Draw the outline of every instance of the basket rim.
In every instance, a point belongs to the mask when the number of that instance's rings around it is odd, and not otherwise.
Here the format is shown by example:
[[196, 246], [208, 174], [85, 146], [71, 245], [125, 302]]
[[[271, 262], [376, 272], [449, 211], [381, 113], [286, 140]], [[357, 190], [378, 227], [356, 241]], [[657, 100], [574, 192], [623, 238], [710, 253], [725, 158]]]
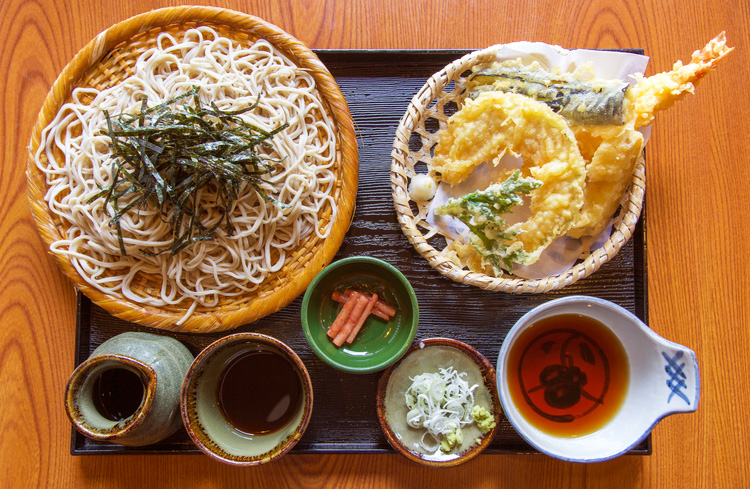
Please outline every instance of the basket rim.
[[[315, 275], [331, 261], [342, 244], [354, 211], [358, 180], [358, 150], [354, 126], [347, 103], [332, 75], [309, 47], [275, 25], [252, 15], [224, 8], [203, 6], [179, 6], [158, 9], [136, 15], [113, 25], [101, 32], [82, 48], [64, 68], [50, 89], [41, 108], [31, 135], [27, 158], [27, 173], [28, 196], [33, 217], [43, 241], [63, 273], [79, 291], [115, 317], [146, 326], [172, 331], [205, 333], [229, 330], [253, 322], [286, 306], [304, 291]], [[49, 246], [61, 236], [44, 197], [47, 187], [43, 174], [35, 165], [34, 156], [39, 144], [42, 131], [51, 121], [89, 69], [97, 63], [115, 47], [149, 30], [193, 22], [226, 27], [244, 31], [253, 37], [266, 39], [314, 77], [317, 88], [331, 113], [331, 119], [337, 130], [337, 147], [334, 151], [340, 158], [341, 200], [328, 237], [312, 250], [313, 255], [304, 266], [285, 277], [290, 281], [268, 292], [261, 292], [241, 308], [222, 311], [221, 306], [208, 310], [199, 307], [180, 325], [175, 324], [185, 315], [189, 306], [163, 307], [150, 306], [106, 294], [90, 285], [80, 276], [68, 258], [50, 251]], [[278, 274], [272, 274], [265, 283], [270, 284], [278, 280]]]
[[428, 243], [418, 227], [409, 202], [408, 187], [409, 180], [407, 159], [410, 153], [409, 140], [412, 132], [425, 116], [426, 109], [449, 83], [459, 78], [461, 74], [476, 64], [493, 60], [503, 45], [498, 44], [479, 50], [473, 51], [450, 63], [430, 77], [412, 99], [399, 123], [393, 145], [391, 171], [392, 194], [398, 221], [404, 234], [420, 255], [438, 272], [456, 282], [479, 287], [486, 290], [513, 293], [544, 293], [562, 288], [590, 275], [614, 257], [633, 235], [642, 209], [645, 192], [645, 154], [642, 150], [636, 162], [632, 178], [619, 209], [615, 215], [611, 235], [602, 246], [589, 254], [586, 258], [563, 273], [537, 279], [524, 279], [505, 272], [500, 278], [481, 273], [467, 270], [457, 265]]

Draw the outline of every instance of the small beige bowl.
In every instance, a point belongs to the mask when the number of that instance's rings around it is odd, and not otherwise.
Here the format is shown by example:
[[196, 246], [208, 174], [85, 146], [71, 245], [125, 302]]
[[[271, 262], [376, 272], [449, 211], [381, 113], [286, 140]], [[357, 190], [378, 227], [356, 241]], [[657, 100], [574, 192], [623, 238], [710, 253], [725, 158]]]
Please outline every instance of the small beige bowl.
[[[208, 346], [198, 355], [188, 371], [182, 386], [180, 406], [183, 422], [190, 437], [200, 450], [215, 460], [228, 464], [242, 466], [260, 465], [277, 459], [289, 451], [302, 436], [311, 418], [313, 403], [313, 392], [310, 376], [302, 361], [291, 348], [273, 337], [252, 333], [239, 333], [221, 338]], [[299, 408], [291, 421], [279, 430], [264, 435], [249, 435], [241, 432], [230, 424], [221, 411], [218, 401], [218, 383], [223, 370], [231, 359], [244, 352], [258, 349], [272, 351], [287, 359], [298, 374], [303, 393]], [[264, 375], [264, 371], [257, 374]]]
[[[489, 360], [471, 346], [456, 340], [445, 338], [432, 338], [415, 342], [400, 361], [384, 371], [379, 380], [377, 394], [377, 415], [384, 434], [390, 445], [398, 452], [413, 462], [429, 467], [452, 467], [471, 460], [487, 448], [494, 438], [500, 423], [501, 407], [495, 382], [495, 370]], [[488, 433], [482, 434], [474, 424], [468, 425], [462, 429], [465, 437], [462, 448], [444, 454], [440, 450], [431, 454], [418, 450], [412, 445], [420, 435], [420, 431], [409, 427], [406, 423], [406, 408], [403, 395], [410, 377], [425, 372], [432, 372], [451, 366], [462, 372], [467, 372], [466, 381], [480, 386], [474, 391], [475, 403], [489, 410], [494, 417], [495, 425]]]

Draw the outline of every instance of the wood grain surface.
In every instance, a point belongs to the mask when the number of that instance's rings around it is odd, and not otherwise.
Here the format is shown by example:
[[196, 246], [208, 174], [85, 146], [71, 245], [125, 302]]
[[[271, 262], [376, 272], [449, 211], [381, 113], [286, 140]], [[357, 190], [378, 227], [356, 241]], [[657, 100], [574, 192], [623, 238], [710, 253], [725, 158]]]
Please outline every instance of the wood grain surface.
[[0, 260], [3, 278], [0, 290], [0, 487], [304, 487], [348, 486], [366, 488], [417, 487], [745, 487], [750, 479], [747, 429], [750, 394], [744, 374], [749, 347], [750, 215], [748, 154], [750, 141], [745, 125], [750, 118], [750, 102], [744, 83], [750, 76], [748, 62], [750, 3], [745, 0], [712, 1], [692, 0], [585, 0], [576, 2], [531, 0], [479, 1], [333, 0], [226, 1], [215, 4], [263, 17], [317, 49], [418, 48], [469, 49], [518, 40], [544, 41], [572, 48], [643, 48], [651, 58], [648, 74], [669, 69], [675, 60], [684, 59], [723, 29], [736, 50], [697, 88], [697, 93], [657, 116], [648, 150], [647, 172], [649, 295], [649, 323], [657, 333], [696, 350], [701, 371], [701, 401], [697, 413], [668, 417], [653, 432], [653, 456], [628, 456], [592, 466], [563, 463], [541, 455], [485, 454], [463, 466], [445, 470], [426, 470], [397, 455], [289, 455], [270, 465], [243, 470], [218, 464], [201, 455], [70, 456], [70, 425], [63, 410], [62, 393], [74, 364], [76, 294], [49, 257], [32, 221], [26, 196], [25, 165], [29, 135], [45, 95], [62, 68], [85, 43], [113, 23], [150, 9], [178, 3], [135, 0], [112, 2], [2, 0], [0, 6], [0, 84], [2, 161], [0, 168]]

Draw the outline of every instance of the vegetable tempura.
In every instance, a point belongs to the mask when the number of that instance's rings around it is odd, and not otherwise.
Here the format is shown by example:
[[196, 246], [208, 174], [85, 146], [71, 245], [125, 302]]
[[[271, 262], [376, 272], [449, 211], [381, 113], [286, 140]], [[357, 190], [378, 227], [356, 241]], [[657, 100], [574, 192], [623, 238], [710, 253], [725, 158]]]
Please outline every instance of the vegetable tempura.
[[[543, 69], [537, 62], [525, 66], [517, 59], [475, 67], [468, 81], [462, 106], [441, 129], [430, 167], [431, 176], [452, 186], [462, 182], [483, 162], [497, 163], [505, 153], [523, 157], [522, 175], [542, 181], [542, 185], [530, 192], [531, 217], [526, 221], [498, 231], [503, 242], [489, 247], [473, 233], [469, 240], [477, 254], [483, 257], [481, 271], [487, 271], [486, 264], [504, 262], [507, 269], [512, 269], [508, 260], [525, 265], [534, 263], [546, 247], [559, 236], [566, 235], [575, 238], [598, 235], [607, 227], [626, 191], [644, 144], [644, 137], [637, 129], [652, 123], [656, 112], [667, 108], [688, 93], [693, 93], [695, 84], [715, 67], [716, 63], [731, 51], [722, 33], [693, 55], [690, 64], [676, 63], [671, 71], [648, 77], [639, 76], [629, 85], [617, 80], [596, 80], [585, 69], [563, 74]], [[502, 271], [494, 266], [496, 275]]]

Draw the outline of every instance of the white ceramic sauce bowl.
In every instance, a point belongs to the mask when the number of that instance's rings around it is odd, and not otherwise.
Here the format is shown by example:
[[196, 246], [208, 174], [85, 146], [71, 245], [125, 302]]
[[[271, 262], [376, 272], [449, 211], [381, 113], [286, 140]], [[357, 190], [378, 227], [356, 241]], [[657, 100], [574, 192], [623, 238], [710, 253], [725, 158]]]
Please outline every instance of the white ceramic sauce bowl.
[[[500, 350], [497, 367], [497, 381], [499, 396], [506, 416], [517, 431], [530, 445], [542, 452], [559, 459], [576, 462], [598, 462], [614, 458], [628, 451], [642, 441], [650, 432], [659, 420], [671, 414], [696, 411], [699, 399], [699, 372], [695, 354], [692, 350], [658, 336], [637, 317], [621, 307], [608, 301], [592, 297], [572, 296], [550, 301], [531, 310], [518, 321], [507, 335]], [[541, 319], [562, 314], [579, 314], [591, 317], [608, 327], [622, 343], [629, 362], [629, 385], [622, 406], [608, 423], [595, 432], [577, 437], [561, 436], [545, 433], [528, 422], [521, 414], [512, 399], [507, 380], [509, 354], [520, 334]]]

